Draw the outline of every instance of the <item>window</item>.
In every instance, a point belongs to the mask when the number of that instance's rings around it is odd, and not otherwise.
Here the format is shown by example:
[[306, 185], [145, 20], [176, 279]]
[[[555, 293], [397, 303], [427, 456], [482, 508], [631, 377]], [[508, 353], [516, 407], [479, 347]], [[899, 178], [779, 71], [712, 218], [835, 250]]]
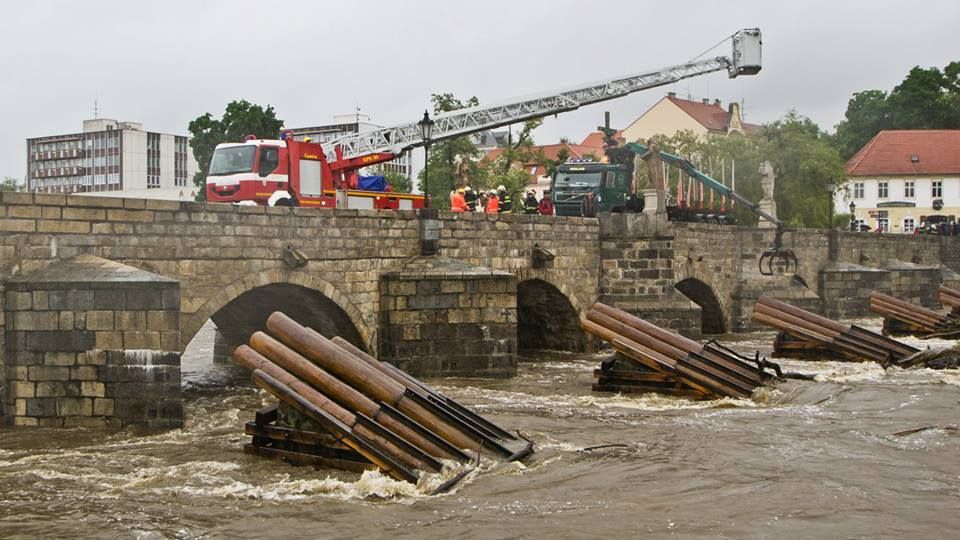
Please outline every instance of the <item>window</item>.
[[910, 180], [906, 180], [904, 184], [904, 198], [911, 199], [915, 197], [915, 182]]
[[888, 186], [888, 182], [884, 181], [878, 182], [878, 198], [883, 199], [888, 198], [888, 193], [889, 189]]
[[877, 227], [878, 231], [887, 232], [889, 231], [889, 218], [877, 218]]
[[911, 217], [907, 217], [909, 218], [904, 218], [903, 223], [903, 233], [912, 233], [915, 228], [915, 220]]
[[864, 199], [864, 182], [855, 182], [853, 188], [853, 195], [854, 199]]
[[943, 184], [942, 180], [935, 180], [932, 183], [931, 197], [936, 198], [943, 198]]

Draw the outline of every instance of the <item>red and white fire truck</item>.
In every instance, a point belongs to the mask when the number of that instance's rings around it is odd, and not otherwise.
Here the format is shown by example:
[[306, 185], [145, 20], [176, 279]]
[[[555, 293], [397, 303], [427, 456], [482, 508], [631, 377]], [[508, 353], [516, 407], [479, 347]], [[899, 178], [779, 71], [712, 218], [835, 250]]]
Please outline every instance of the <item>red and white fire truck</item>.
[[282, 206], [336, 207], [394, 209], [421, 208], [425, 199], [419, 195], [357, 189], [359, 171], [363, 168], [394, 159], [404, 151], [426, 144], [577, 109], [582, 106], [618, 98], [636, 92], [673, 83], [683, 79], [723, 70], [731, 77], [756, 74], [761, 69], [761, 34], [759, 29], [744, 29], [732, 35], [732, 55], [704, 59], [653, 71], [583, 85], [570, 89], [439, 114], [435, 117], [431, 136], [424, 140], [418, 121], [344, 136], [322, 144], [296, 141], [289, 137], [284, 140], [258, 139], [251, 135], [245, 142], [220, 144], [215, 149], [207, 179], [207, 201]]

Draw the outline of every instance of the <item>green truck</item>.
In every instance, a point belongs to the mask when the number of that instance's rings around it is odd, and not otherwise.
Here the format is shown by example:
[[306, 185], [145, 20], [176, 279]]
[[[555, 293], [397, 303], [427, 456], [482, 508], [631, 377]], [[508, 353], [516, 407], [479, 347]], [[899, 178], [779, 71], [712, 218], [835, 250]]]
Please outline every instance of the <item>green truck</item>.
[[551, 194], [555, 209], [555, 214], [561, 216], [580, 216], [593, 217], [602, 212], [622, 212], [629, 209], [636, 210], [637, 199], [629, 193], [632, 185], [632, 170], [625, 165], [592, 162], [572, 161], [559, 166], [551, 181]]

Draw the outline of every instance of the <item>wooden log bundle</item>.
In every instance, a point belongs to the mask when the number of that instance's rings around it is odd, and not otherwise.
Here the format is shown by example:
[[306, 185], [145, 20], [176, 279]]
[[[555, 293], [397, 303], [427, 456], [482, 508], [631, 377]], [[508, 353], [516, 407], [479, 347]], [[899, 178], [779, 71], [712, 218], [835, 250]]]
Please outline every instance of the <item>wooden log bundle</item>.
[[886, 335], [906, 335], [927, 336], [946, 329], [952, 325], [951, 320], [947, 315], [922, 307], [876, 291], [872, 291], [869, 296], [869, 309], [873, 312], [884, 316], [884, 321], [882, 333]]
[[960, 291], [941, 285], [938, 290], [938, 301], [945, 307], [950, 308], [952, 313], [956, 314], [960, 309]]
[[350, 470], [375, 466], [396, 479], [415, 482], [422, 471], [437, 472], [443, 468], [442, 459], [466, 463], [473, 459], [472, 451], [494, 454], [506, 459], [529, 455], [533, 445], [518, 450], [516, 439], [506, 431], [389, 364], [382, 363], [340, 338], [329, 339], [276, 311], [267, 320], [266, 332], [255, 332], [247, 345], [242, 345], [235, 350], [233, 360], [253, 371], [253, 381], [287, 406], [314, 423], [319, 431], [306, 431], [276, 424], [277, 414], [258, 414], [257, 421], [245, 427], [254, 440], [244, 451], [300, 464], [331, 465]]
[[585, 320], [581, 321], [581, 328], [592, 335], [604, 340], [632, 364], [625, 369], [605, 363], [595, 374], [598, 381], [594, 386], [594, 390], [624, 392], [658, 392], [681, 396], [698, 398], [724, 396], [735, 397], [749, 397], [756, 388], [764, 384], [774, 376], [763, 369], [768, 366], [779, 367], [756, 359], [753, 364], [746, 358], [712, 341], [704, 345], [662, 329], [622, 310], [597, 302], [588, 312]]
[[834, 357], [855, 361], [873, 361], [884, 365], [895, 364], [900, 360], [918, 351], [918, 349], [854, 325], [846, 325], [790, 305], [766, 296], [761, 296], [754, 308], [752, 319], [757, 322], [776, 329], [792, 338], [811, 345], [804, 352], [804, 356], [790, 355], [795, 350], [778, 348], [778, 343], [793, 341], [779, 338], [774, 343], [775, 355], [782, 356], [808, 357], [817, 354], [818, 350], [827, 351]]

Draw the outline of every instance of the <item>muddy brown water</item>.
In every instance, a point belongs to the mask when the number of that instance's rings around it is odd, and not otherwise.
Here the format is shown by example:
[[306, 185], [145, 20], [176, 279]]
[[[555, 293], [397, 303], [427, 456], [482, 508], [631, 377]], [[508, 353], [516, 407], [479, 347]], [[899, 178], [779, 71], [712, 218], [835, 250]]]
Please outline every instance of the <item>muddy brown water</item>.
[[[415, 487], [370, 471], [363, 475], [299, 468], [242, 454], [242, 426], [269, 398], [246, 382], [247, 374], [231, 366], [211, 366], [209, 332], [194, 342], [184, 359], [187, 428], [156, 434], [88, 430], [0, 429], [0, 538], [92, 537], [109, 538], [340, 538], [582, 538], [647, 535], [682, 538], [935, 538], [957, 536], [960, 504], [960, 435], [957, 431], [960, 376], [956, 370], [884, 371], [876, 365], [782, 361], [787, 370], [817, 375], [815, 382], [789, 381], [746, 400], [689, 401], [655, 396], [622, 396], [591, 393], [589, 384], [601, 356], [542, 353], [523, 358], [519, 376], [510, 380], [433, 380], [429, 382], [504, 426], [520, 430], [535, 440], [538, 452], [524, 465], [487, 463], [448, 495], [426, 495], [445, 478], [434, 475]], [[742, 351], [769, 350], [772, 333], [726, 337], [727, 344]], [[625, 445], [583, 452], [583, 448], [606, 444]], [[927, 426], [939, 426], [905, 435], [894, 433]]]

